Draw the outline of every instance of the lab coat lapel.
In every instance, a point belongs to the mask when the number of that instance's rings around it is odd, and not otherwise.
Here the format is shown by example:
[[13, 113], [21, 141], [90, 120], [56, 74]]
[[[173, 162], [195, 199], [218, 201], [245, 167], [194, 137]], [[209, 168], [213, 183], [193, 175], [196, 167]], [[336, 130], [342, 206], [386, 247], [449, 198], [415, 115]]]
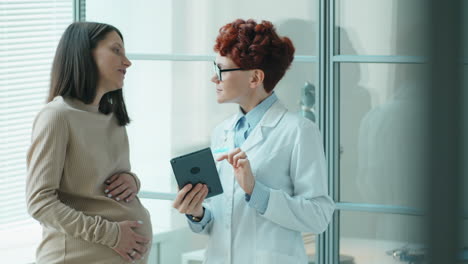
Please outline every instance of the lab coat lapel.
[[225, 148], [229, 150], [229, 151], [233, 149], [234, 147], [234, 131], [235, 125], [237, 121], [240, 117], [242, 113], [237, 113], [239, 114], [234, 115], [231, 119], [227, 121], [223, 128], [224, 135], [223, 133], [222, 138], [222, 148]]
[[277, 100], [267, 111], [264, 116], [240, 148], [244, 151], [247, 152], [259, 143], [263, 141], [263, 140], [267, 135], [278, 123], [286, 112], [288, 110]]
[[239, 111], [236, 115], [232, 116], [232, 118], [226, 122], [225, 126], [224, 124], [224, 130], [226, 135], [226, 131], [234, 131], [235, 126], [237, 121], [238, 121], [242, 114]]
[[[233, 174], [233, 170], [231, 165], [225, 160], [220, 163], [220, 166], [223, 171], [221, 179], [223, 183], [225, 204], [226, 208], [232, 207], [232, 197], [234, 192], [235, 178]], [[223, 148], [230, 150], [234, 149], [235, 145], [234, 144], [234, 131], [235, 125], [237, 121], [240, 117], [242, 113], [237, 113], [239, 114], [233, 116], [231, 120], [225, 123], [224, 129]]]
[[240, 147], [242, 151], [246, 152], [263, 140], [264, 136], [263, 135], [263, 130], [258, 124], [258, 126], [254, 128], [254, 129], [247, 139], [245, 141]]

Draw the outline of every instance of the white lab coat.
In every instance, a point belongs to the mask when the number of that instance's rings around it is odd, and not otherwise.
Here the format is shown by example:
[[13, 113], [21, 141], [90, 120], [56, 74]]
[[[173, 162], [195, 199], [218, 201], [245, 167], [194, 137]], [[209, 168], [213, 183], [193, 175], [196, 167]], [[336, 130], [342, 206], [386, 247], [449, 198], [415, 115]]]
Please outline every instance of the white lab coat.
[[[205, 227], [202, 232], [210, 236], [205, 257], [205, 263], [210, 264], [228, 263], [239, 264], [253, 263], [262, 264], [274, 264], [307, 263], [301, 232], [321, 233], [327, 228], [334, 210], [334, 203], [327, 194], [327, 172], [320, 132], [314, 123], [296, 114], [289, 112], [278, 100], [270, 108], [240, 148], [247, 153], [253, 174], [257, 181], [271, 189], [266, 212], [262, 215], [255, 209], [249, 206], [245, 199], [245, 193], [240, 187], [235, 179], [231, 165], [226, 161], [218, 162], [217, 165], [224, 193], [206, 200], [204, 206], [211, 211], [213, 218]], [[212, 137], [212, 150], [223, 148], [234, 149], [234, 132], [235, 122], [239, 117], [239, 113], [215, 127]]]

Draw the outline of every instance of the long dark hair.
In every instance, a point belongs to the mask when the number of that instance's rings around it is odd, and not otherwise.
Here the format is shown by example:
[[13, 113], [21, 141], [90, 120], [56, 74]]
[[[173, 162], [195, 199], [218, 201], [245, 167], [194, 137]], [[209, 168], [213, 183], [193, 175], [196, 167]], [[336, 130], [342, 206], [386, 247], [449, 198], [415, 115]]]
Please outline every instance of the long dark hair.
[[[92, 54], [99, 41], [105, 38], [107, 34], [114, 31], [123, 39], [121, 32], [113, 26], [107, 24], [91, 22], [76, 22], [68, 26], [61, 38], [57, 48], [51, 71], [51, 85], [47, 102], [52, 101], [54, 97], [59, 96], [71, 97], [79, 100], [86, 104], [92, 103], [95, 98], [99, 76], [98, 69]], [[122, 92], [122, 88], [114, 91], [108, 92], [101, 98], [99, 106], [99, 111], [105, 114], [114, 113], [121, 127], [130, 123], [130, 119], [127, 112]]]

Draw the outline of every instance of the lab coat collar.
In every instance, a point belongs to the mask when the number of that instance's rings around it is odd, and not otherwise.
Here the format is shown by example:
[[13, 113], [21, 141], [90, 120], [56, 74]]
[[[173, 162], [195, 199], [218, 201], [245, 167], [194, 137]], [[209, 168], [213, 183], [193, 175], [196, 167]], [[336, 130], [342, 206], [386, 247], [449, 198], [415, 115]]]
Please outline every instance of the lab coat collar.
[[261, 120], [259, 124], [259, 126], [264, 127], [275, 127], [287, 111], [287, 109], [278, 99], [267, 111], [264, 116]]

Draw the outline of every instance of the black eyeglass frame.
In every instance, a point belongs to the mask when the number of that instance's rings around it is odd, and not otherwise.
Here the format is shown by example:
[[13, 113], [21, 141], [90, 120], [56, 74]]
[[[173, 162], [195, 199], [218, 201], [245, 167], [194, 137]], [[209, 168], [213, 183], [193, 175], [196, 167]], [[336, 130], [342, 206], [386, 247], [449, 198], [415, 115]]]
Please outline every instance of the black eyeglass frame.
[[220, 69], [216, 62], [213, 62], [213, 69], [215, 73], [216, 74], [219, 81], [222, 81], [222, 72], [236, 71], [241, 70], [245, 70], [242, 68], [238, 68], [224, 69]]

